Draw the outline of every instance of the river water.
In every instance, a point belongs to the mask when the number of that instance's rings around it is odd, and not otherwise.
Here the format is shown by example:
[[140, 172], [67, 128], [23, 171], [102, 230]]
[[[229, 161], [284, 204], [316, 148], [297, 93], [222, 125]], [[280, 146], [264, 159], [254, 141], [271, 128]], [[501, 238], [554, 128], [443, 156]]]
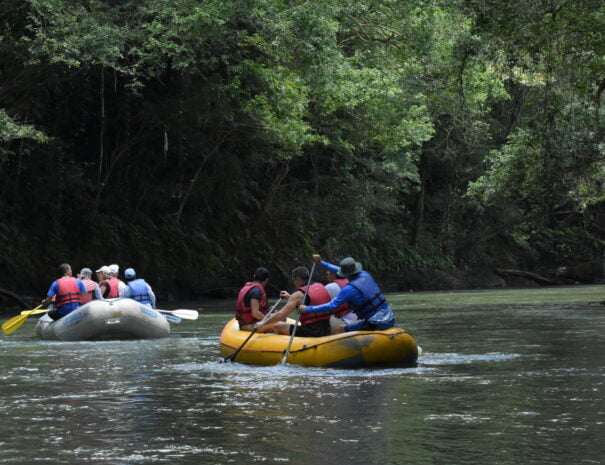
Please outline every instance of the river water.
[[159, 340], [91, 342], [45, 342], [34, 339], [34, 317], [10, 336], [0, 335], [0, 463], [19, 464], [285, 464], [594, 464], [605, 463], [605, 306], [588, 303], [604, 298], [602, 285], [526, 290], [390, 294], [399, 326], [413, 331], [423, 351], [414, 369], [337, 370], [293, 366], [259, 367], [219, 362], [218, 339], [222, 326], [230, 318], [232, 302], [205, 302], [199, 320], [173, 325], [173, 336]]

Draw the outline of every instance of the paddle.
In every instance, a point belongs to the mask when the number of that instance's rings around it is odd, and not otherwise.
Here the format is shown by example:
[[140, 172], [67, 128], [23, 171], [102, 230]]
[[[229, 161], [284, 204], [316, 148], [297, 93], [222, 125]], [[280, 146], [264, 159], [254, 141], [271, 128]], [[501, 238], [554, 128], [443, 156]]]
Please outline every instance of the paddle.
[[[158, 309], [154, 309], [161, 313], [174, 315], [176, 318], [183, 319], [196, 320], [199, 315], [198, 311], [189, 309], [164, 310]], [[32, 315], [46, 313], [49, 309], [44, 309], [42, 310], [32, 310], [22, 311], [20, 315]]]
[[46, 313], [51, 309], [49, 308], [45, 309], [31, 310], [25, 310], [21, 312], [21, 315], [33, 315]]
[[199, 315], [198, 311], [189, 309], [164, 310], [158, 309], [153, 309], [156, 311], [165, 314], [170, 314], [182, 319], [197, 320]]
[[35, 313], [44, 313], [48, 311], [48, 309], [41, 311], [38, 310], [44, 305], [42, 304], [32, 310], [25, 311], [18, 315], [8, 320], [2, 324], [2, 331], [6, 334], [10, 334], [20, 327], [25, 321], [29, 316]]
[[181, 318], [174, 316], [175, 315], [166, 314], [165, 317], [169, 322], [175, 323], [177, 324], [181, 322], [182, 321]]
[[[294, 325], [290, 339], [286, 350], [285, 351], [281, 361], [281, 365], [285, 363], [289, 354], [292, 343], [295, 336], [296, 330], [297, 329], [301, 314], [299, 310], [298, 316]], [[309, 287], [311, 284], [312, 278], [316, 264], [314, 261], [311, 269], [308, 280], [303, 297], [302, 301], [303, 305], [305, 302]]]
[[[246, 339], [235, 352], [230, 355], [226, 357], [221, 361], [225, 362], [230, 361], [234, 361], [236, 357], [241, 350], [256, 332], [258, 328], [254, 328], [250, 333], [250, 334]], [[281, 297], [270, 309], [260, 322], [260, 324], [264, 323], [281, 301]]]

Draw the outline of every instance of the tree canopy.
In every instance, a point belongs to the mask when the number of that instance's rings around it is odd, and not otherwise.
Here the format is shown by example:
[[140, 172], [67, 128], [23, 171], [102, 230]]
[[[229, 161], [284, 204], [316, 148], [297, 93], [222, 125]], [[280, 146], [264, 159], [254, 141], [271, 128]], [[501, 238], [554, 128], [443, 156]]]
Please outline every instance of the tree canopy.
[[600, 256], [605, 245], [605, 152], [602, 103], [605, 86], [605, 6], [598, 0], [507, 1], [479, 0], [295, 1], [255, 0], [3, 0], [0, 17], [0, 245], [6, 286], [23, 289], [45, 284], [58, 262], [94, 267], [113, 262], [140, 269], [164, 291], [198, 293], [210, 287], [231, 285], [251, 276], [258, 264], [285, 275], [294, 264], [307, 263], [314, 250], [334, 260], [351, 254], [378, 272], [513, 265], [526, 268], [582, 262]]

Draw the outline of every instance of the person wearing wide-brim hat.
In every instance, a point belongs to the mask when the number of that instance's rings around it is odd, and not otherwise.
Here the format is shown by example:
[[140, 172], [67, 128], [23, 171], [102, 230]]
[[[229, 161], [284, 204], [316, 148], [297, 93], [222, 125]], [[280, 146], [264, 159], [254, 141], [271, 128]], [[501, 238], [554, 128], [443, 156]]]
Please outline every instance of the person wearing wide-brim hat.
[[340, 328], [337, 332], [343, 332], [363, 330], [381, 330], [390, 328], [394, 326], [394, 315], [385, 297], [376, 282], [368, 272], [364, 271], [361, 263], [355, 261], [351, 256], [342, 260], [339, 267], [322, 260], [320, 255], [314, 254], [313, 259], [329, 270], [336, 272], [339, 277], [348, 279], [349, 283], [344, 286], [335, 298], [328, 303], [316, 306], [308, 306], [302, 305], [298, 307], [299, 311], [317, 313], [334, 311], [346, 302], [357, 316], [359, 321]]

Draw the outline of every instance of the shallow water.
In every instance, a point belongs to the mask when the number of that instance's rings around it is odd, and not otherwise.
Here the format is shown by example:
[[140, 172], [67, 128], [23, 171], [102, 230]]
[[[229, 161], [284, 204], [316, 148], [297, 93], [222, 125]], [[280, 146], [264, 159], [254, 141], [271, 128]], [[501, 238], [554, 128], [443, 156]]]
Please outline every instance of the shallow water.
[[307, 464], [571, 464], [604, 463], [605, 306], [587, 304], [602, 299], [605, 289], [595, 286], [563, 288], [455, 293], [414, 293], [387, 296], [395, 308], [398, 325], [414, 332], [423, 352], [415, 369], [335, 370], [294, 366], [256, 367], [220, 362], [217, 337], [230, 315], [231, 302], [206, 302], [200, 320], [174, 325], [172, 338], [158, 340], [91, 342], [47, 342], [34, 339], [34, 318], [10, 336], [0, 336], [0, 463], [125, 464], [161, 463], [182, 464], [274, 463]]

